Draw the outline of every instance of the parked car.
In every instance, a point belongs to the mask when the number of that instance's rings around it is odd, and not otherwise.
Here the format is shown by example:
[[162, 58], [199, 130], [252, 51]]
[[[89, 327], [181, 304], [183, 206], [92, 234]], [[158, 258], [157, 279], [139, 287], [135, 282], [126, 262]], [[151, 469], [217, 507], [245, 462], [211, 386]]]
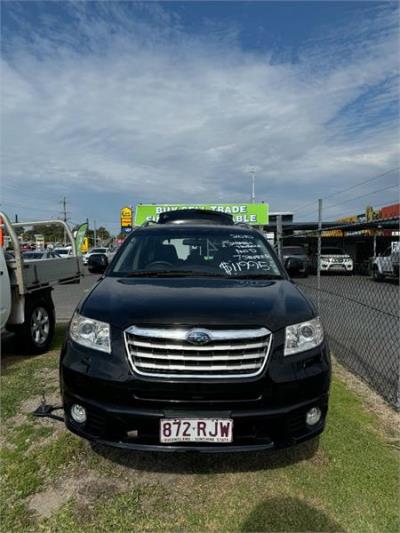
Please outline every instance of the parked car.
[[54, 249], [53, 248], [53, 253], [57, 254], [58, 256], [65, 257], [72, 255], [72, 251], [71, 247], [58, 247]]
[[310, 274], [311, 263], [306, 251], [303, 246], [284, 246], [281, 252], [284, 265], [286, 267], [290, 265], [290, 268], [293, 272], [296, 268], [296, 276], [306, 277]]
[[65, 424], [70, 431], [89, 440], [126, 449], [154, 451], [194, 451], [207, 452], [252, 451], [290, 446], [314, 437], [324, 431], [330, 383], [330, 356], [320, 319], [314, 306], [291, 280], [268, 242], [256, 229], [234, 224], [231, 215], [199, 210], [181, 210], [163, 213], [156, 224], [142, 226], [130, 234], [94, 288], [76, 308], [61, 352], [60, 375]]
[[107, 256], [107, 255], [109, 252], [108, 248], [104, 247], [96, 247], [98, 248], [93, 248], [83, 255], [83, 263], [84, 265], [88, 265], [88, 261], [92, 254], [103, 254]]
[[393, 278], [399, 278], [400, 252], [400, 247], [396, 241], [392, 246], [388, 247], [383, 254], [379, 254], [373, 261], [372, 266], [372, 276], [375, 281], [383, 281], [386, 277]]
[[48, 259], [61, 258], [61, 255], [58, 254], [53, 251], [38, 251], [34, 252], [25, 252], [23, 253], [23, 257], [25, 261], [30, 260], [41, 260]]
[[[326, 272], [342, 273], [350, 275], [353, 271], [354, 267], [353, 261], [350, 255], [344, 250], [338, 247], [321, 247], [320, 268], [321, 273]], [[315, 254], [312, 261], [313, 271], [316, 273], [318, 261], [317, 254]]]

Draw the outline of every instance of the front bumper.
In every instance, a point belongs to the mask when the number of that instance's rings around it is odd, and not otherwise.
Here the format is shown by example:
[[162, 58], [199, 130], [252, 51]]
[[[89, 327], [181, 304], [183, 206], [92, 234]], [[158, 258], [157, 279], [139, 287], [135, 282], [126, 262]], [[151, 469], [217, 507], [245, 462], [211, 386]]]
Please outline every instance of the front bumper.
[[[238, 410], [222, 410], [144, 409], [132, 408], [90, 400], [82, 396], [65, 394], [64, 399], [65, 421], [67, 428], [74, 433], [90, 441], [115, 447], [140, 451], [186, 452], [204, 452], [209, 453], [264, 450], [291, 446], [315, 437], [323, 431], [328, 407], [328, 395], [324, 394], [316, 398], [287, 407], [268, 409]], [[178, 443], [173, 445], [161, 444], [159, 440], [160, 419], [165, 418], [191, 417], [233, 418], [233, 442], [228, 444]], [[87, 420], [85, 424], [79, 424], [73, 421], [70, 415], [70, 408], [74, 402], [84, 406], [87, 412]], [[305, 419], [306, 412], [312, 407], [319, 407], [322, 412], [321, 421], [314, 426], [307, 426]]]
[[351, 272], [353, 271], [353, 265], [351, 264], [339, 263], [330, 263], [328, 264], [322, 264], [321, 267], [321, 272], [332, 272], [336, 273]]
[[[251, 378], [229, 379], [212, 382], [202, 379], [173, 380], [135, 375], [128, 363], [122, 337], [117, 330], [113, 338], [113, 355], [99, 352], [78, 345], [69, 339], [65, 343], [61, 354], [60, 371], [61, 387], [66, 426], [72, 432], [88, 440], [116, 447], [137, 450], [175, 452], [193, 451], [202, 452], [226, 452], [260, 450], [287, 447], [314, 437], [323, 431], [327, 412], [331, 370], [329, 351], [326, 343], [307, 352], [286, 358], [283, 355], [284, 331], [275, 333], [268, 363], [262, 375]], [[160, 421], [164, 418], [233, 418], [233, 442], [228, 444], [188, 443], [160, 444]], [[69, 414], [73, 404], [83, 405], [87, 412], [87, 421], [83, 424], [75, 423]], [[322, 414], [320, 422], [312, 427], [307, 425], [305, 418], [307, 411], [313, 407], [320, 407]]]

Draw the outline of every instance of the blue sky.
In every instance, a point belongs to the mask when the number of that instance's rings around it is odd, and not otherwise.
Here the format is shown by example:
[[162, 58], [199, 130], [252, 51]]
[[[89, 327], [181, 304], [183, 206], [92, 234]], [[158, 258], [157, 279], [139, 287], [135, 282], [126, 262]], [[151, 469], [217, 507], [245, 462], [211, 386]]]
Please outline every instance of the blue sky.
[[[61, 197], [67, 196], [72, 223], [88, 218], [117, 231], [119, 207], [140, 202], [185, 202], [249, 201], [250, 192], [249, 167], [257, 168], [257, 199], [269, 202], [272, 210], [293, 210], [297, 219], [313, 219], [316, 215], [316, 200], [399, 166], [398, 136], [398, 4], [389, 2], [34, 2], [2, 2], [2, 207], [10, 214], [19, 213], [20, 219], [53, 217], [59, 213]], [[397, 175], [395, 171], [326, 202], [325, 219], [361, 212], [367, 203], [378, 206], [398, 201]], [[315, 206], [301, 207], [315, 201]]]

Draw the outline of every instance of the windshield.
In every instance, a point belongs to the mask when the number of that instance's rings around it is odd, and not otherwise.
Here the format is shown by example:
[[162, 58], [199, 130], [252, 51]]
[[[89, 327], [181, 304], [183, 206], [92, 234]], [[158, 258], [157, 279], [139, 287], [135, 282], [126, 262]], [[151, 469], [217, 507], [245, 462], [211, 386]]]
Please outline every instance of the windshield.
[[90, 251], [90, 253], [106, 253], [107, 249], [105, 248], [95, 248]]
[[347, 255], [345, 251], [343, 249], [337, 248], [322, 248], [321, 253], [325, 255]]
[[306, 253], [304, 249], [300, 247], [283, 247], [282, 252], [285, 255], [306, 255]]
[[166, 230], [158, 230], [138, 231], [123, 248], [109, 274], [121, 276], [148, 275], [204, 275], [230, 277], [281, 277], [281, 272], [272, 254], [269, 244], [256, 233], [239, 231], [232, 229], [170, 228]]

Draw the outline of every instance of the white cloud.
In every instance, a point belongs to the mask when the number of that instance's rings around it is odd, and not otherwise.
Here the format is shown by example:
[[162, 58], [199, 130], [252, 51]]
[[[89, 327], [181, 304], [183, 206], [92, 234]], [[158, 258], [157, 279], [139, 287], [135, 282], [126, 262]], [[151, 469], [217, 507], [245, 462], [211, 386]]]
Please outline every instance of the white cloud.
[[[164, 202], [249, 199], [250, 180], [246, 170], [251, 164], [257, 166], [257, 196], [270, 201], [273, 209], [289, 209], [318, 197], [324, 190], [338, 189], [396, 166], [398, 162], [396, 117], [384, 110], [398, 98], [395, 79], [398, 69], [395, 28], [391, 28], [387, 14], [382, 15], [372, 36], [368, 24], [361, 27], [353, 53], [347, 63], [338, 56], [351, 46], [351, 32], [342, 30], [342, 43], [329, 38], [304, 49], [297, 64], [271, 64], [268, 56], [242, 51], [235, 40], [235, 32], [226, 31], [221, 40], [184, 34], [179, 22], [156, 6], [142, 8], [152, 22], [129, 21], [118, 7], [99, 4], [99, 10], [94, 19], [81, 4], [73, 11], [77, 21], [77, 34], [52, 32], [53, 19], [48, 19], [46, 36], [31, 29], [31, 45], [20, 37], [13, 40], [2, 63], [3, 180], [14, 188], [32, 191], [32, 198], [53, 197], [59, 191], [72, 192], [79, 185], [98, 195], [103, 191], [102, 210], [107, 206], [107, 191], [133, 196], [140, 201]], [[383, 86], [367, 100], [368, 90]], [[363, 106], [352, 108], [356, 102], [365, 99]], [[379, 125], [373, 119], [381, 113]]]

